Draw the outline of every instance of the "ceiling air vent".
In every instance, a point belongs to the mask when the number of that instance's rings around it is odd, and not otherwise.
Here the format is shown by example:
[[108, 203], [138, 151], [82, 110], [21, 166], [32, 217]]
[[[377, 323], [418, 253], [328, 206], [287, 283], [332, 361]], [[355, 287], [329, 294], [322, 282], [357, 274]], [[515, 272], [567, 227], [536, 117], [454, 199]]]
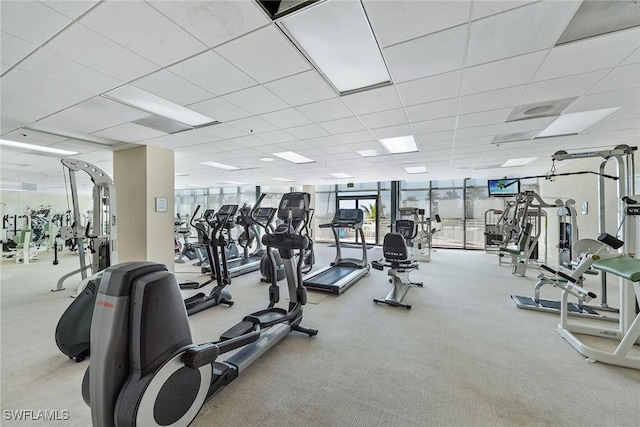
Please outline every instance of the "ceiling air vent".
[[193, 129], [193, 127], [186, 125], [175, 120], [170, 119], [154, 115], [152, 115], [133, 121], [133, 123], [169, 134], [173, 134], [184, 131]]
[[570, 98], [567, 98], [522, 105], [515, 107], [505, 122], [509, 122], [546, 117], [557, 116], [574, 101], [578, 97], [574, 97]]
[[571, 21], [557, 42], [556, 46], [604, 34], [638, 26], [640, 26], [640, 1], [617, 1], [605, 0], [603, 1], [584, 1], [578, 9]]

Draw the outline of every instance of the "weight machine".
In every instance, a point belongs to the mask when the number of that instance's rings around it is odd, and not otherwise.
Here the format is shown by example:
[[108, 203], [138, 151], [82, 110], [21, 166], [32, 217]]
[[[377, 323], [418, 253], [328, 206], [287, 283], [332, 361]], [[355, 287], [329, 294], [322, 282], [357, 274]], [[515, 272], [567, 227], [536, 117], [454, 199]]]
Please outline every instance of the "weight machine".
[[[59, 237], [65, 241], [70, 239], [75, 241], [77, 246], [80, 268], [62, 276], [58, 281], [54, 292], [64, 290], [63, 283], [66, 279], [80, 273], [83, 280], [87, 278], [86, 270], [91, 269], [91, 275], [95, 274], [109, 266], [117, 263], [117, 233], [115, 188], [111, 179], [105, 172], [92, 164], [75, 159], [65, 158], [60, 160], [68, 172], [73, 208], [73, 219], [70, 225], [60, 226]], [[91, 221], [87, 222], [86, 227], [82, 226], [76, 179], [76, 175], [78, 171], [83, 171], [89, 175], [94, 185], [93, 190], [93, 205]], [[87, 265], [85, 257], [85, 238], [88, 242], [87, 248], [91, 254], [91, 262]], [[54, 265], [57, 264], [57, 244], [54, 248]]]
[[411, 237], [405, 236], [405, 242], [410, 252], [409, 260], [416, 261], [429, 262], [431, 258], [432, 242], [433, 236], [439, 229], [433, 226], [433, 221], [440, 225], [441, 221], [439, 214], [433, 218], [427, 217], [425, 213], [425, 209], [421, 209], [416, 207], [401, 207], [399, 210], [401, 219], [411, 220], [417, 229], [415, 235]]

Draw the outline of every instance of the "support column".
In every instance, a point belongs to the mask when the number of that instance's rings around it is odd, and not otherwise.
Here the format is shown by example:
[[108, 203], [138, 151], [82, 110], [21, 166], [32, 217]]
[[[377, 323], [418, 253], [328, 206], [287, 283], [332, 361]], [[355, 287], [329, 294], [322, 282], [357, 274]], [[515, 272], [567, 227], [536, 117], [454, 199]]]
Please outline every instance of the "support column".
[[172, 272], [174, 268], [174, 152], [151, 146], [141, 146], [114, 152], [114, 182], [116, 189], [116, 200], [118, 224], [119, 262], [136, 261], [151, 261], [165, 264]]

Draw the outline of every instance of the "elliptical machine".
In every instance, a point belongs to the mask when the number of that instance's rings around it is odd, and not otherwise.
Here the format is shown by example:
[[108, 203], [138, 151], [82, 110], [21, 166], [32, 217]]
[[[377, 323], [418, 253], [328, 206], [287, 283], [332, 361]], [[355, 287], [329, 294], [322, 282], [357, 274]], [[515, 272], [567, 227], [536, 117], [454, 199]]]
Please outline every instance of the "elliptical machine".
[[[211, 283], [215, 280], [216, 285], [207, 296], [204, 292], [200, 292], [193, 296], [184, 300], [188, 315], [191, 315], [217, 305], [224, 304], [231, 306], [234, 304], [230, 293], [224, 288], [231, 283], [230, 277], [227, 266], [226, 252], [227, 240], [224, 231], [228, 229], [228, 225], [237, 211], [237, 205], [223, 205], [217, 213], [213, 214], [211, 209], [206, 211], [203, 217], [209, 226], [210, 232], [207, 241], [206, 251], [209, 260], [212, 260], [213, 267], [210, 273], [211, 278], [207, 281], [201, 284], [197, 282], [186, 282], [179, 285], [181, 289], [198, 289]], [[195, 212], [197, 213], [200, 207], [199, 204]]]
[[[294, 263], [294, 252], [303, 252], [308, 246], [309, 239], [300, 233], [309, 219], [309, 207], [310, 197], [308, 193], [289, 193], [282, 196], [277, 215], [283, 221], [273, 233], [265, 234], [262, 240], [270, 254], [272, 248], [277, 248], [285, 262], [290, 301], [287, 309], [276, 308], [275, 304], [279, 301], [279, 289], [275, 280], [270, 287], [268, 308], [251, 314], [222, 334], [219, 340], [198, 345], [193, 344], [187, 317], [175, 277], [163, 265], [145, 262], [121, 264], [108, 269], [101, 283], [92, 325], [93, 359], [83, 378], [82, 391], [84, 400], [91, 407], [92, 423], [95, 427], [160, 425], [165, 426], [188, 426], [197, 415], [205, 401], [233, 380], [256, 359], [294, 330], [313, 336], [319, 331], [301, 325], [303, 306], [306, 302], [306, 291], [302, 284], [302, 256]], [[238, 349], [227, 361], [217, 361], [219, 355]]]

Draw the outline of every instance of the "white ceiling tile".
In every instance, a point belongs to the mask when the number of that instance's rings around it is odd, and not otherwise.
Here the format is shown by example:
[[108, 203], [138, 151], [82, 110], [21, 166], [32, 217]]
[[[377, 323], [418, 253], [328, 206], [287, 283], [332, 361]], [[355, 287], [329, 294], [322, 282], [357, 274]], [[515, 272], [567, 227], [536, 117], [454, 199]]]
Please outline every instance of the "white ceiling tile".
[[469, 44], [466, 61], [466, 66], [471, 66], [553, 47], [556, 42], [577, 9], [581, 2], [577, 1], [551, 1], [549, 2], [539, 2], [476, 21], [471, 24]]
[[353, 132], [342, 134], [336, 135], [336, 138], [341, 142], [349, 144], [359, 143], [368, 141], [377, 140], [370, 131], [359, 131], [357, 132]]
[[287, 129], [287, 132], [296, 137], [300, 139], [309, 139], [329, 135], [326, 131], [319, 126], [315, 124], [310, 124], [312, 125], [308, 125]]
[[636, 118], [635, 119], [621, 120], [612, 120], [608, 119], [600, 122], [589, 128], [585, 133], [590, 133], [609, 132], [621, 130], [634, 129], [640, 129], [640, 120]]
[[399, 84], [397, 86], [398, 92], [402, 101], [403, 105], [408, 106], [426, 103], [446, 99], [454, 98], [458, 96], [460, 90], [462, 71], [455, 71], [447, 73]]
[[538, 0], [518, 1], [514, 0], [504, 1], [490, 1], [482, 0], [480, 1], [474, 1], [472, 11], [472, 20], [478, 19], [503, 12]]
[[403, 136], [412, 135], [411, 127], [407, 124], [408, 125], [404, 125], [394, 126], [372, 130], [372, 132], [377, 139], [391, 138]]
[[59, 55], [53, 53], [44, 49], [39, 49], [19, 64], [19, 68], [52, 80], [61, 83], [89, 92], [98, 94], [109, 90], [121, 85], [123, 83], [116, 79]]
[[486, 148], [486, 146], [490, 144], [493, 139], [493, 134], [488, 136], [472, 138], [456, 138], [455, 145], [456, 148], [468, 147], [472, 148], [473, 147], [482, 147]]
[[170, 72], [163, 69], [134, 81], [130, 84], [141, 89], [178, 104], [184, 106], [211, 98], [215, 95], [205, 90]]
[[248, 134], [256, 134], [273, 131], [277, 130], [277, 128], [258, 117], [248, 117], [228, 122], [227, 124]]
[[153, 138], [166, 135], [166, 133], [162, 132], [132, 123], [126, 123], [114, 127], [93, 133], [95, 135], [115, 140], [126, 142], [135, 142], [142, 141], [146, 139]]
[[404, 110], [405, 109], [399, 108], [397, 109], [390, 110], [369, 114], [361, 115], [360, 118], [367, 128], [372, 129], [400, 125], [408, 123]]
[[394, 86], [386, 86], [380, 88], [368, 90], [344, 96], [342, 96], [342, 99], [347, 106], [356, 114], [366, 114], [401, 107], [401, 104]]
[[16, 68], [14, 68], [0, 79], [0, 84], [2, 96], [0, 100], [2, 115], [5, 120], [21, 123], [32, 122], [89, 98], [92, 94], [41, 77]]
[[265, 87], [291, 105], [296, 106], [315, 102], [335, 97], [336, 93], [314, 69], [264, 84]]
[[421, 142], [429, 135], [424, 134], [422, 135], [418, 135], [416, 139], [421, 152], [425, 158], [429, 159], [428, 152], [434, 150], [444, 150], [453, 148], [453, 138], [445, 140], [439, 141], [432, 141], [426, 140], [425, 142]]
[[438, 119], [412, 123], [412, 129], [416, 135], [421, 134], [437, 132], [452, 130], [454, 130], [456, 126], [456, 117], [447, 117], [449, 118]]
[[287, 128], [300, 126], [310, 124], [310, 120], [295, 109], [290, 108], [265, 114], [260, 116], [265, 121], [279, 128]]
[[75, 19], [100, 2], [96, 0], [68, 1], [70, 0], [47, 0], [41, 2], [51, 8], [68, 17], [72, 19]]
[[610, 118], [610, 120], [621, 120], [636, 119], [640, 119], [640, 103], [635, 105], [631, 105], [624, 108], [613, 114]]
[[148, 139], [144, 141], [144, 145], [151, 145], [160, 148], [168, 149], [172, 150], [180, 148], [194, 145], [193, 141], [189, 139], [184, 138], [179, 134], [174, 135], [166, 135], [159, 137]]
[[640, 86], [640, 64], [634, 64], [615, 68], [592, 88], [588, 93], [596, 93], [614, 91], [623, 89], [632, 88]]
[[[314, 149], [313, 145], [307, 142], [299, 141], [293, 141], [291, 142], [281, 143], [277, 145], [277, 149], [273, 145], [274, 149], [270, 152], [276, 152], [279, 150], [295, 151], [299, 153], [302, 150], [309, 150]], [[281, 159], [277, 159], [278, 161], [282, 161]]]
[[458, 110], [458, 99], [456, 98], [446, 100], [417, 105], [408, 107], [405, 109], [410, 122], [418, 122], [422, 121], [455, 116]]
[[640, 48], [638, 48], [621, 63], [620, 65], [626, 65], [635, 64], [640, 62]]
[[108, 38], [150, 60], [164, 67], [205, 50], [206, 46], [146, 3], [137, 2], [104, 2], [82, 17], [79, 22]]
[[237, 137], [246, 135], [248, 133], [236, 128], [223, 123], [219, 123], [221, 124], [217, 124], [189, 131], [189, 133], [196, 133], [196, 130], [204, 136], [209, 135], [218, 138], [225, 139]]
[[28, 54], [38, 47], [31, 43], [25, 41], [3, 31], [0, 34], [0, 42], [2, 62], [10, 66], [12, 66]]
[[470, 138], [474, 138], [491, 135], [495, 135], [500, 132], [504, 124], [496, 124], [492, 125], [481, 126], [470, 128], [461, 129], [457, 130], [456, 134], [456, 138], [462, 138], [460, 139]]
[[61, 129], [65, 129], [69, 131], [85, 133], [89, 134], [101, 130], [113, 127], [126, 121], [103, 114], [97, 114], [89, 110], [77, 107], [72, 107], [49, 116], [35, 123], [41, 129], [51, 129], [56, 128]]
[[335, 155], [335, 154], [344, 153], [350, 153], [352, 152], [350, 148], [346, 145], [337, 145], [335, 146], [322, 148], [321, 150], [322, 150], [328, 154]]
[[13, 35], [21, 39], [34, 44], [40, 45], [66, 26], [72, 22], [69, 18], [50, 8], [40, 3], [32, 1], [2, 1], [1, 23], [2, 31]]
[[263, 83], [311, 69], [309, 64], [289, 40], [275, 26], [271, 25], [245, 35], [216, 48], [215, 51], [259, 82]]
[[158, 66], [108, 39], [94, 32], [79, 24], [75, 23], [46, 44], [46, 49], [120, 80], [129, 81], [157, 70]]
[[462, 115], [458, 116], [457, 123], [458, 129], [487, 125], [494, 124], [504, 123], [512, 111], [512, 108], [503, 108], [505, 109], [500, 109], [469, 114]]
[[461, 93], [465, 95], [529, 83], [533, 76], [545, 57], [548, 51], [540, 51], [536, 52], [467, 68], [464, 71], [462, 88]]
[[257, 82], [211, 50], [203, 53], [168, 68], [168, 70], [189, 81], [217, 95], [221, 95], [247, 88], [256, 85]]
[[397, 83], [442, 73], [462, 68], [465, 48], [466, 48], [466, 35], [467, 27], [464, 25], [426, 36], [383, 49], [383, 53], [390, 71], [393, 81]]
[[246, 1], [153, 1], [149, 3], [184, 29], [210, 47], [214, 47], [269, 23], [269, 19], [256, 2]]
[[321, 148], [339, 145], [343, 145], [340, 140], [334, 136], [321, 136], [323, 137], [309, 138], [304, 141], [314, 148]]
[[560, 99], [581, 96], [588, 92], [596, 83], [606, 75], [609, 70], [602, 70], [598, 71], [549, 80], [532, 83], [527, 86], [518, 103], [521, 105], [534, 103], [557, 99]]
[[380, 46], [385, 47], [462, 24], [468, 22], [471, 1], [426, 1], [422, 2], [380, 1], [364, 2], [367, 15]]
[[583, 96], [575, 101], [563, 111], [564, 114], [569, 113], [595, 110], [600, 109], [620, 107], [637, 104], [640, 102], [640, 88], [635, 88], [635, 89], [601, 93]]
[[329, 99], [297, 107], [300, 112], [315, 122], [321, 122], [353, 116], [351, 112], [344, 104], [341, 99], [336, 97], [336, 98]]
[[262, 114], [283, 109], [289, 107], [286, 103], [263, 87], [264, 86], [255, 86], [250, 88], [229, 94], [223, 96], [223, 99], [253, 114]]
[[281, 143], [296, 140], [297, 138], [290, 134], [285, 131], [279, 130], [280, 131], [269, 132], [260, 134], [260, 138], [268, 142], [275, 143]]
[[553, 49], [536, 74], [533, 80], [543, 80], [596, 70], [615, 67], [637, 48], [640, 38], [640, 28], [633, 28], [562, 45]]
[[150, 113], [130, 107], [121, 103], [98, 96], [87, 100], [75, 106], [75, 108], [84, 110], [96, 116], [104, 116], [105, 118], [114, 119], [119, 123], [132, 121], [149, 116]]
[[493, 110], [503, 108], [511, 107], [515, 106], [525, 87], [524, 85], [471, 95], [460, 97], [459, 114], [466, 114], [483, 111]]
[[188, 105], [188, 108], [198, 112], [221, 122], [226, 122], [250, 116], [251, 114], [239, 108], [225, 100], [219, 97]]
[[416, 141], [420, 144], [426, 144], [430, 146], [433, 144], [443, 142], [448, 142], [451, 144], [453, 144], [455, 136], [455, 132], [452, 130], [445, 131], [428, 133], [424, 133], [416, 136]]
[[366, 130], [366, 128], [358, 118], [354, 117], [349, 117], [340, 119], [320, 123], [319, 125], [328, 132], [332, 134], [342, 134], [356, 132]]
[[256, 136], [250, 135], [245, 136], [226, 140], [227, 143], [233, 146], [249, 148], [253, 148], [261, 146], [270, 146], [272, 145]]

